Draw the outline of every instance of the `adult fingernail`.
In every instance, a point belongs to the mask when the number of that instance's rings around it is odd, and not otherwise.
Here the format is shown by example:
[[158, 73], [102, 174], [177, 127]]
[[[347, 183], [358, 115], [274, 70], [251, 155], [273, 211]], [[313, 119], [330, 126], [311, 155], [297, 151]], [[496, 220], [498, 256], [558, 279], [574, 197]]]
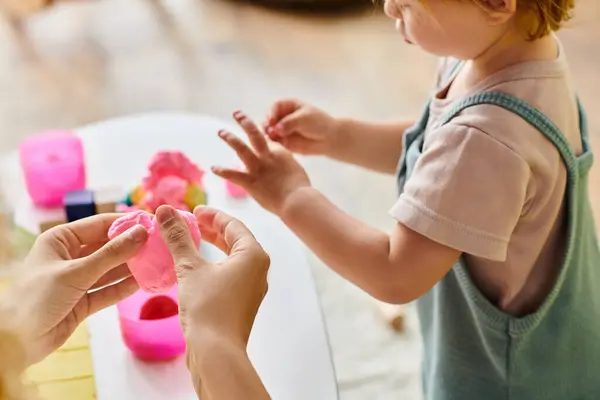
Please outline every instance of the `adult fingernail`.
[[140, 243], [144, 241], [145, 241], [147, 234], [146, 228], [141, 225], [136, 225], [128, 230], [127, 233], [133, 240], [136, 243]]
[[163, 225], [168, 222], [175, 217], [175, 212], [173, 208], [169, 207], [163, 207], [157, 212], [156, 217], [159, 223], [159, 224]]

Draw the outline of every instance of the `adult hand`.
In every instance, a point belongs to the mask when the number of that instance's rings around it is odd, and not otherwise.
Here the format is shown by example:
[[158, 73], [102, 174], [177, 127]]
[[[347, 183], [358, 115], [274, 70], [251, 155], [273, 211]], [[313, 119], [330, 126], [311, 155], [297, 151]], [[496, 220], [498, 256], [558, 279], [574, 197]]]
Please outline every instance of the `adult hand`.
[[53, 228], [39, 236], [25, 261], [22, 271], [4, 295], [4, 299], [0, 304], [12, 317], [11, 321], [27, 346], [29, 363], [38, 362], [65, 343], [80, 323], [92, 314], [116, 303], [134, 293], [139, 288], [130, 273], [126, 263], [144, 244], [149, 235], [143, 226], [134, 226], [127, 233], [109, 241], [107, 234], [112, 223], [120, 214], [102, 214]]
[[218, 134], [237, 154], [246, 167], [246, 171], [242, 171], [218, 167], [212, 167], [213, 173], [242, 187], [264, 208], [277, 215], [281, 215], [287, 201], [297, 190], [310, 186], [310, 181], [305, 171], [290, 152], [276, 143], [270, 142], [254, 123], [244, 114], [238, 111], [233, 116], [249, 137], [251, 144], [251, 148], [239, 138], [229, 132], [222, 130]]
[[203, 399], [241, 398], [250, 399], [269, 399], [268, 394], [247, 356], [246, 348], [257, 312], [267, 291], [267, 275], [270, 259], [248, 229], [239, 221], [224, 213], [209, 208], [199, 207], [194, 211], [203, 239], [221, 249], [228, 256], [223, 262], [211, 263], [200, 255], [181, 216], [171, 206], [161, 206], [156, 213], [164, 239], [173, 256], [178, 279], [180, 317], [187, 346], [187, 362], [197, 394]]
[[270, 139], [279, 143], [292, 152], [307, 155], [325, 155], [334, 146], [339, 134], [339, 123], [337, 119], [316, 107], [304, 102], [293, 99], [285, 99], [275, 102], [262, 126]]
[[173, 257], [178, 278], [180, 317], [188, 345], [215, 338], [223, 338], [245, 348], [260, 305], [267, 291], [267, 274], [270, 263], [270, 259], [251, 233], [241, 222], [222, 212], [206, 207], [198, 207], [194, 212], [202, 235], [202, 239], [214, 245], [227, 255], [226, 260], [214, 264], [201, 255], [194, 244], [185, 222], [171, 206], [161, 206], [157, 211], [156, 216], [166, 243]]

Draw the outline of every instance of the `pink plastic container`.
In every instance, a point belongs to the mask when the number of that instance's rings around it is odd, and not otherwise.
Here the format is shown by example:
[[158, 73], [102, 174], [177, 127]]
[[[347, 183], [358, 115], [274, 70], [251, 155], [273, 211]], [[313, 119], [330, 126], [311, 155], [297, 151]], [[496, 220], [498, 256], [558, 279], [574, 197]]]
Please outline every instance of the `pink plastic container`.
[[34, 204], [43, 207], [54, 207], [61, 206], [66, 192], [81, 190], [86, 188], [86, 176], [83, 146], [81, 141], [73, 132], [63, 131], [49, 131], [24, 140], [20, 146], [20, 160], [25, 179], [27, 189]]
[[146, 293], [140, 290], [133, 295], [117, 304], [122, 335], [124, 342], [134, 355], [140, 359], [148, 361], [155, 361], [172, 359], [184, 353], [186, 346], [178, 314], [177, 285], [166, 294], [154, 294]]

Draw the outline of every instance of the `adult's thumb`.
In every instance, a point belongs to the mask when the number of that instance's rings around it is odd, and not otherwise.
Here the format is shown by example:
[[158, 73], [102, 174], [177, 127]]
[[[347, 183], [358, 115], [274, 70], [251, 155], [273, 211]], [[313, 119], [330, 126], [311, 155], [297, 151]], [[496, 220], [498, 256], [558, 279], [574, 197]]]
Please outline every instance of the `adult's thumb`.
[[156, 218], [165, 243], [173, 258], [177, 272], [198, 268], [207, 262], [201, 256], [194, 242], [186, 223], [181, 215], [172, 206], [160, 206], [156, 212]]
[[[109, 271], [130, 260], [143, 246], [146, 242], [148, 237], [148, 233], [144, 227], [140, 225], [136, 225], [124, 233], [111, 240], [99, 249], [88, 256], [81, 259], [79, 263], [86, 275], [93, 279], [98, 279]], [[91, 273], [90, 265], [95, 273]]]

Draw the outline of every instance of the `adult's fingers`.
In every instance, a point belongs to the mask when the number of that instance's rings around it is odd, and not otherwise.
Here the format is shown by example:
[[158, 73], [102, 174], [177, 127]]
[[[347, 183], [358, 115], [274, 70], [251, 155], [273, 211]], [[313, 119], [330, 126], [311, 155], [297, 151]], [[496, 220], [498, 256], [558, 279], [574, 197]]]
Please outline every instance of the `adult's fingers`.
[[174, 261], [176, 270], [180, 272], [185, 270], [198, 268], [209, 262], [202, 258], [193, 240], [186, 223], [179, 213], [172, 206], [160, 206], [156, 212], [156, 217], [160, 227], [161, 233]]
[[116, 213], [103, 213], [55, 227], [44, 233], [39, 238], [45, 241], [50, 240], [61, 233], [65, 233], [71, 236], [76, 240], [76, 244], [80, 246], [99, 243], [108, 240], [108, 231], [113, 222], [123, 215]]
[[194, 212], [200, 228], [206, 241], [214, 245], [230, 256], [243, 254], [260, 256], [264, 251], [250, 230], [240, 221], [225, 213], [209, 207], [197, 207]]
[[109, 286], [87, 294], [81, 301], [87, 301], [87, 316], [91, 315], [113, 305], [135, 293], [140, 288], [133, 277], [129, 277], [116, 284]]
[[87, 279], [90, 285], [94, 283], [109, 271], [125, 263], [135, 255], [140, 250], [147, 240], [149, 234], [144, 227], [140, 225], [136, 225], [107, 243], [102, 248], [86, 257], [81, 258], [77, 262], [77, 267]]
[[109, 271], [101, 277], [91, 286], [90, 290], [95, 290], [122, 280], [131, 276], [131, 273], [127, 264], [122, 264], [117, 267]]
[[214, 222], [214, 218], [219, 211], [215, 210], [215, 209], [203, 206], [199, 206], [193, 211], [202, 234], [202, 239], [218, 248], [228, 255], [230, 250], [221, 232], [217, 229], [215, 229]]
[[73, 257], [78, 258], [86, 257], [94, 253], [100, 249], [110, 241], [106, 240], [104, 241], [93, 244], [88, 244], [80, 247], [80, 252]]

